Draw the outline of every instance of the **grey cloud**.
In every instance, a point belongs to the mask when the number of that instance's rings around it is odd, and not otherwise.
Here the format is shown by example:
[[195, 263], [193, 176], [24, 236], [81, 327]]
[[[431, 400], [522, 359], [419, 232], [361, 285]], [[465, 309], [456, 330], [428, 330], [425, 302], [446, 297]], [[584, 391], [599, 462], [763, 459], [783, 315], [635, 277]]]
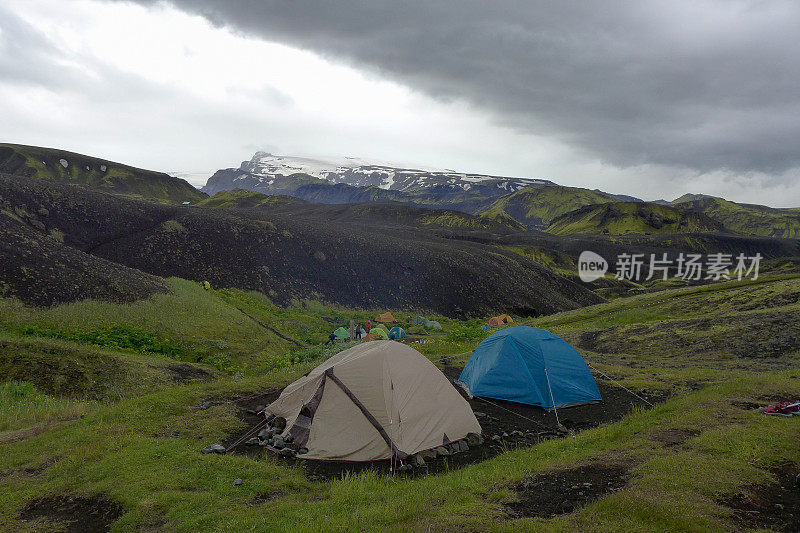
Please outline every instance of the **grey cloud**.
[[[609, 1], [602, 3], [578, 1], [480, 0], [450, 1], [434, 0], [294, 1], [278, 0], [171, 0], [175, 6], [241, 32], [298, 46], [375, 71], [442, 99], [465, 99], [495, 113], [499, 122], [521, 130], [557, 138], [587, 154], [617, 166], [654, 164], [688, 168], [698, 172], [723, 171], [781, 173], [800, 164], [800, 26], [800, 4], [794, 1], [725, 0], [644, 2]], [[137, 0], [143, 4], [156, 4], [157, 0]]]

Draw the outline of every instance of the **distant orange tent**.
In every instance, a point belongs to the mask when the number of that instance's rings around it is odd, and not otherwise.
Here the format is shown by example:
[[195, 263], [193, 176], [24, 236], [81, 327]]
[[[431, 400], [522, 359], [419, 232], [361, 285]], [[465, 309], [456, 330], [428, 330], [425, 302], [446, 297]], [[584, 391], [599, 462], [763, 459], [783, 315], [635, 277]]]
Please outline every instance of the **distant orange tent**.
[[396, 320], [391, 313], [392, 312], [385, 312], [385, 313], [378, 315], [375, 317], [375, 321], [381, 323], [391, 323], [396, 322]]
[[500, 326], [511, 323], [514, 321], [508, 314], [502, 314], [491, 318], [486, 322], [487, 325], [492, 326]]
[[505, 324], [513, 323], [513, 318], [506, 314], [502, 314], [497, 317], [498, 318]]

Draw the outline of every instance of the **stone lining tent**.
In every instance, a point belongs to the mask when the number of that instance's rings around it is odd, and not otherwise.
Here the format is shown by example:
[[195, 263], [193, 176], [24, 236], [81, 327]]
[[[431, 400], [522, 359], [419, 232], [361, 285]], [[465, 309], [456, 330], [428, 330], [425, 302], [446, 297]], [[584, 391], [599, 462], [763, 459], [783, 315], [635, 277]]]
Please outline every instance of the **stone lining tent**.
[[300, 450], [299, 458], [354, 461], [371, 461], [395, 458], [403, 459], [410, 455], [465, 438], [470, 433], [481, 434], [481, 428], [468, 403], [449, 382], [439, 369], [424, 356], [409, 346], [392, 341], [378, 341], [357, 345], [332, 357], [300, 379], [289, 385], [265, 411], [268, 418], [283, 417], [287, 423], [281, 436], [286, 437]]

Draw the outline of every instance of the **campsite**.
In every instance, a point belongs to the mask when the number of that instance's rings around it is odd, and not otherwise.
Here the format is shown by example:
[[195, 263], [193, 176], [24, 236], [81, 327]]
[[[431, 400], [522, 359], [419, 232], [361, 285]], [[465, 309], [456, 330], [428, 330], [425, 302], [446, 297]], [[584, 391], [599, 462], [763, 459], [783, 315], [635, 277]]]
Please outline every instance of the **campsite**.
[[[244, 330], [256, 336], [273, 335], [237, 310], [280, 329], [288, 340], [317, 327], [317, 349], [296, 348], [290, 359], [273, 358], [266, 373], [225, 374], [204, 364], [183, 362], [192, 372], [173, 373], [171, 356], [110, 348], [40, 337], [54, 321], [72, 316], [73, 303], [48, 311], [5, 305], [5, 326], [37, 325], [29, 334], [3, 339], [4, 373], [21, 364], [42, 390], [57, 392], [62, 385], [45, 374], [50, 367], [30, 350], [36, 345], [74, 361], [88, 379], [66, 397], [4, 415], [2, 478], [7, 490], [1, 500], [6, 529], [60, 521], [68, 509], [79, 509], [82, 518], [135, 527], [257, 527], [266, 520], [278, 529], [308, 529], [324, 518], [329, 529], [347, 529], [353, 525], [352, 509], [379, 529], [396, 527], [505, 530], [514, 528], [605, 529], [625, 524], [626, 529], [763, 527], [786, 531], [796, 530], [797, 502], [790, 490], [797, 450], [797, 417], [766, 417], [757, 408], [792, 397], [800, 379], [793, 357], [766, 352], [760, 357], [740, 355], [790, 338], [744, 339], [741, 347], [717, 326], [702, 335], [702, 350], [689, 358], [676, 351], [666, 355], [660, 335], [667, 325], [713, 320], [723, 324], [797, 311], [800, 277], [787, 275], [745, 283], [727, 283], [653, 293], [535, 319], [515, 317], [512, 324], [482, 330], [487, 318], [462, 321], [436, 316], [443, 330], [429, 330], [423, 345], [410, 334], [404, 344], [422, 355], [454, 385], [475, 350], [490, 335], [529, 326], [555, 333], [579, 351], [590, 367], [603, 401], [559, 409], [557, 413], [540, 407], [478, 397], [466, 402], [481, 428], [482, 443], [405, 471], [390, 471], [387, 460], [368, 463], [310, 460], [283, 456], [258, 445], [239, 444], [224, 455], [200, 452], [216, 442], [228, 448], [264, 419], [259, 412], [276, 401], [285, 387], [335, 355], [354, 348], [398, 341], [343, 340], [325, 347], [328, 333], [353, 321], [363, 325], [380, 313], [336, 309], [309, 303], [284, 310], [253, 294], [175, 282], [176, 295], [160, 297], [157, 307], [176, 310], [187, 297], [214, 311], [215, 320], [173, 312], [172, 338], [213, 327], [231, 360], [247, 361], [247, 346], [235, 342]], [[93, 305], [92, 315], [126, 317], [146, 327], [145, 317], [155, 308], [145, 302], [133, 306]], [[122, 375], [91, 367], [96, 359], [125, 362], [140, 375], [134, 384], [120, 388]], [[600, 344], [597, 340], [620, 331], [634, 331], [648, 343]], [[397, 325], [412, 328], [415, 314], [396, 311]], [[84, 500], [47, 500], [49, 494], [88, 494]], [[24, 396], [20, 407], [43, 401]], [[217, 330], [223, 316], [228, 326]], [[716, 303], [739, 302], [724, 308]]]
[[800, 533], [800, 0], [603, 2], [531, 1], [0, 0], [0, 533], [320, 532]]

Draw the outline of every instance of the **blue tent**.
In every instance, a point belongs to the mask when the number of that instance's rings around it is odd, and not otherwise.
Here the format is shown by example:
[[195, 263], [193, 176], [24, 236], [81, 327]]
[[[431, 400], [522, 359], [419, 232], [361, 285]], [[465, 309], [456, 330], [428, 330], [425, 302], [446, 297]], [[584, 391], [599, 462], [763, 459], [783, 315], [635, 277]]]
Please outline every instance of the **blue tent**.
[[585, 361], [573, 347], [561, 338], [545, 330], [524, 326], [503, 329], [491, 335], [478, 345], [465, 366], [458, 381], [466, 386], [470, 394], [481, 397], [500, 399], [551, 409], [601, 401], [601, 397], [596, 383]]
[[395, 340], [407, 337], [405, 331], [401, 328], [397, 326], [395, 326], [388, 332], [389, 339]]

